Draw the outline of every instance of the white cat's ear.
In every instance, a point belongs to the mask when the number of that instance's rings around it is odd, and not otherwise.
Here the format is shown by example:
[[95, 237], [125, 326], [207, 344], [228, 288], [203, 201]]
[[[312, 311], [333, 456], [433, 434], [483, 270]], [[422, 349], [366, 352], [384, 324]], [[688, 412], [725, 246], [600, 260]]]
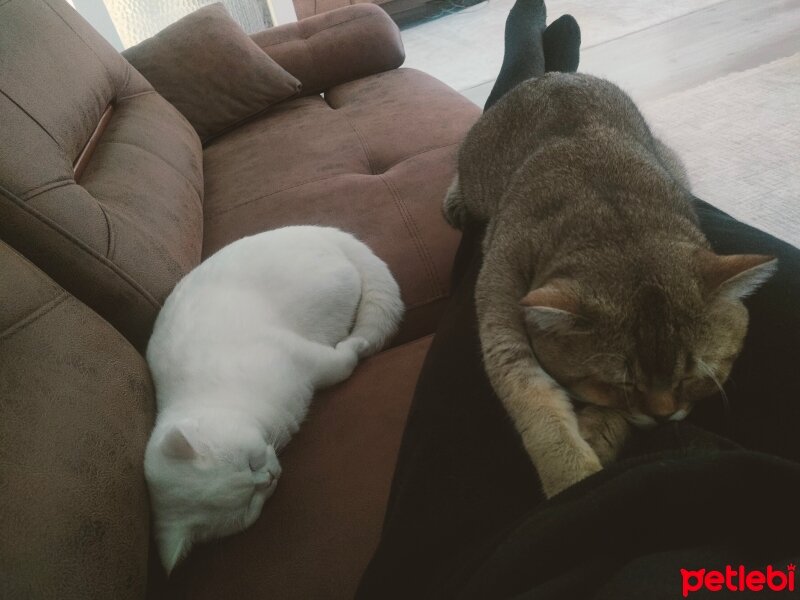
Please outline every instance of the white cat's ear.
[[164, 437], [161, 443], [161, 449], [165, 456], [181, 460], [191, 460], [195, 458], [197, 454], [195, 450], [182, 430], [177, 426], [173, 426]]
[[730, 255], [721, 256], [702, 248], [697, 254], [698, 263], [701, 274], [707, 292], [714, 293], [733, 299], [742, 299], [754, 293], [763, 283], [767, 281], [777, 268], [777, 260], [774, 256], [752, 254]]
[[188, 553], [191, 546], [191, 539], [187, 532], [178, 527], [172, 527], [160, 531], [158, 537], [159, 551], [163, 565], [168, 575], [170, 574], [180, 560], [184, 558]]
[[576, 332], [576, 325], [584, 320], [579, 313], [579, 306], [572, 286], [567, 280], [554, 280], [531, 291], [519, 301], [523, 308], [526, 320], [529, 324], [545, 332], [563, 334]]

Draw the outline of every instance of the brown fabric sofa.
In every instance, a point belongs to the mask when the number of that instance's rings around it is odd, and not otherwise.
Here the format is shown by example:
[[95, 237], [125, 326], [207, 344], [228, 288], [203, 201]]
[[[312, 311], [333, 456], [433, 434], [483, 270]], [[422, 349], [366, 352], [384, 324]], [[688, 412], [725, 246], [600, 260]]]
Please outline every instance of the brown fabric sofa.
[[[0, 3], [0, 499], [0, 598], [349, 598], [377, 542], [393, 468], [415, 380], [449, 291], [448, 277], [458, 237], [440, 217], [440, 203], [452, 175], [458, 143], [480, 111], [442, 83], [417, 71], [400, 69], [404, 54], [396, 25], [375, 5], [353, 6], [253, 35], [257, 44], [303, 84], [303, 95], [280, 104], [202, 147], [188, 121], [62, 0], [9, 0]], [[166, 581], [150, 540], [147, 492], [142, 473], [142, 454], [154, 417], [153, 389], [142, 354], [159, 307], [177, 281], [209, 254], [242, 236], [289, 224], [332, 224], [356, 234], [387, 261], [400, 283], [409, 314], [391, 347], [360, 365], [351, 379], [316, 398], [310, 417], [281, 458], [286, 472], [258, 522], [245, 533], [199, 547]]]
[[293, 0], [293, 5], [298, 18], [303, 19], [347, 6], [370, 2], [380, 6], [390, 15], [395, 22], [402, 26], [414, 24], [428, 18], [450, 13], [455, 9], [468, 7], [482, 0], [460, 0], [454, 3], [449, 0]]

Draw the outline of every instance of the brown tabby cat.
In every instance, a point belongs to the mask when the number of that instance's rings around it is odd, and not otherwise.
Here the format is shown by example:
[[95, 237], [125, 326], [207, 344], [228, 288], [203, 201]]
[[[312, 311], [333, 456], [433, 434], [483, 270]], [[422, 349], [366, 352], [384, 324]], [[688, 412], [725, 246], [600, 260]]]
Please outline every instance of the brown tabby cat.
[[[646, 427], [660, 420], [683, 420], [696, 401], [714, 392], [725, 381], [743, 342], [749, 317], [741, 299], [755, 290], [776, 268], [774, 257], [757, 255], [717, 256], [697, 226], [685, 173], [677, 157], [653, 136], [633, 102], [612, 83], [583, 74], [548, 73], [518, 85], [485, 113], [469, 133], [460, 152], [458, 172], [444, 203], [446, 218], [458, 228], [468, 219], [487, 222], [483, 264], [475, 290], [480, 338], [487, 375], [511, 417], [550, 497], [600, 469], [602, 464], [614, 458], [628, 431], [628, 423]], [[572, 399], [585, 407], [576, 412]]]

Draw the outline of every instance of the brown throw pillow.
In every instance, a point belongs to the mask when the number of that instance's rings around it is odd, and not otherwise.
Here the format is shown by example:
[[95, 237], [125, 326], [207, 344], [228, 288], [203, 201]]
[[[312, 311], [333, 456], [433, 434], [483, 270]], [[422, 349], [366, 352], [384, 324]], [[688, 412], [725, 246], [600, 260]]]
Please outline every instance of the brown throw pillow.
[[123, 56], [152, 84], [155, 89], [178, 109], [194, 127], [203, 141], [278, 102], [294, 95], [300, 90], [301, 83], [259, 48], [230, 16], [221, 4], [217, 3], [202, 8], [186, 16], [145, 41], [124, 51]]

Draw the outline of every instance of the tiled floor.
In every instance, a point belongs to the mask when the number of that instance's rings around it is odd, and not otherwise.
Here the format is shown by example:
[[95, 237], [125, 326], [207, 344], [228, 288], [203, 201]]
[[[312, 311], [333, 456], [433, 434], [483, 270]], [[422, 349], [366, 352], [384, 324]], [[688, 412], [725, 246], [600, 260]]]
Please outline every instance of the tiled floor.
[[[666, 139], [685, 159], [697, 194], [733, 215], [800, 246], [800, 0], [586, 0], [570, 1], [552, 0], [547, 3], [550, 20], [566, 12], [574, 15], [581, 25], [583, 37], [581, 71], [603, 76], [622, 86], [636, 100], [657, 133]], [[406, 64], [437, 76], [480, 105], [488, 95], [502, 59], [504, 22], [513, 0], [491, 0], [461, 12], [403, 31], [408, 56]]]
[[[457, 89], [462, 90], [494, 79], [502, 61], [505, 19], [515, 0], [489, 0], [437, 20], [407, 29], [402, 33], [407, 52], [406, 65], [428, 72]], [[720, 0], [547, 0], [549, 21], [565, 13], [573, 14], [580, 23], [584, 48], [592, 47], [714, 4]], [[747, 0], [757, 5], [763, 0]]]

